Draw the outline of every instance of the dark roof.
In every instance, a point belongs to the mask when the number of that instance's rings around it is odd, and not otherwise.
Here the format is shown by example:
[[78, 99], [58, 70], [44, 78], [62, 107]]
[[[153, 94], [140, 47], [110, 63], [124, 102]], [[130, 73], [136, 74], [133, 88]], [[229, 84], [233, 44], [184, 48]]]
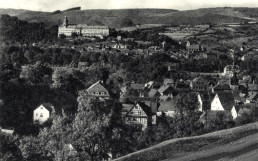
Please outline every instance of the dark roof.
[[218, 92], [218, 94], [217, 92], [220, 101], [222, 105], [225, 110], [231, 110], [235, 103], [234, 98], [234, 97], [233, 93]]
[[161, 93], [165, 92], [167, 89], [171, 88], [171, 89], [173, 88], [169, 85], [164, 85], [162, 86], [158, 89], [159, 94], [160, 93]]
[[156, 114], [157, 110], [157, 102], [147, 101], [143, 102], [137, 102], [138, 105], [139, 103], [139, 105], [146, 114], [146, 115], [151, 116], [155, 114]]
[[233, 93], [234, 99], [238, 101], [242, 101], [242, 99], [241, 99], [239, 91], [233, 91]]
[[146, 105], [151, 108], [151, 112], [154, 113], [156, 113], [158, 108], [158, 103], [153, 101], [144, 101], [145, 105]]
[[45, 108], [51, 112], [53, 109], [54, 111], [54, 106], [50, 103], [42, 103], [41, 105], [45, 107]]
[[215, 90], [231, 90], [230, 85], [226, 84], [219, 84], [215, 86], [214, 89]]

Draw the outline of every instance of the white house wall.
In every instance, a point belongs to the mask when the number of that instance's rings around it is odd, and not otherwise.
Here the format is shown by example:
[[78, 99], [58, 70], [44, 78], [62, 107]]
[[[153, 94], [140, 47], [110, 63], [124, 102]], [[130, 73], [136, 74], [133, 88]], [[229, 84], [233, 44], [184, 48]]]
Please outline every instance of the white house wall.
[[233, 107], [231, 110], [231, 114], [234, 120], [235, 119], [236, 119], [238, 115], [234, 106]]
[[37, 121], [41, 124], [48, 120], [50, 116], [50, 112], [43, 106], [41, 105], [36, 109], [34, 110], [33, 119], [34, 122]]
[[217, 94], [216, 95], [213, 100], [211, 104], [211, 110], [218, 111], [216, 110], [224, 111], [224, 109]]

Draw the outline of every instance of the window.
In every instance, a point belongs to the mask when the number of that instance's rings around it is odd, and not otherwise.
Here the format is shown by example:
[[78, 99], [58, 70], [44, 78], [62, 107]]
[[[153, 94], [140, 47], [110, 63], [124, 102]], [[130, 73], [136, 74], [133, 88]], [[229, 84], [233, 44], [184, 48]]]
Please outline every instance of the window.
[[40, 117], [43, 117], [43, 114], [41, 112]]
[[36, 113], [36, 116], [38, 116], [38, 113]]

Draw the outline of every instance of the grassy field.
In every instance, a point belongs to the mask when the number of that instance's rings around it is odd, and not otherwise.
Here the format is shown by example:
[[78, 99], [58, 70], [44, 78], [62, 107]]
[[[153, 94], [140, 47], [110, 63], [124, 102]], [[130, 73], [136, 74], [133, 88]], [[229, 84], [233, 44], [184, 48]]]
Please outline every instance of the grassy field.
[[[230, 129], [224, 130], [219, 131], [198, 136], [181, 138], [174, 139], [163, 142], [152, 147], [135, 152], [119, 158], [114, 161], [145, 161], [168, 160], [214, 160], [232, 156], [231, 155], [236, 153], [239, 156], [246, 153], [252, 152], [252, 150], [258, 149], [258, 138], [257, 140], [258, 132], [258, 122], [250, 124]], [[231, 147], [231, 146], [236, 145], [240, 146], [234, 151], [227, 153], [223, 151], [227, 150], [222, 147]], [[199, 151], [200, 155], [194, 156], [194, 154], [198, 154]], [[205, 153], [201, 153], [202, 151], [207, 152], [205, 156]], [[198, 156], [204, 156], [199, 158]], [[197, 157], [194, 159], [192, 158]]]

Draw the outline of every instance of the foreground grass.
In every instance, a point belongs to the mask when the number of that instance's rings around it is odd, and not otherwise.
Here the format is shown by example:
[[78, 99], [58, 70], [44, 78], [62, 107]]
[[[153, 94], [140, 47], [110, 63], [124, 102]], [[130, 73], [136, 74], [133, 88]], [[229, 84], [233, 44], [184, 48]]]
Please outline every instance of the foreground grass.
[[153, 161], [162, 160], [173, 157], [174, 154], [185, 152], [192, 152], [196, 151], [203, 150], [216, 146], [223, 145], [237, 140], [243, 137], [245, 137], [253, 134], [258, 133], [258, 122], [250, 124], [230, 129], [223, 130], [198, 136], [181, 138], [173, 139], [163, 142], [152, 147], [141, 150], [124, 156], [114, 160], [117, 161]]

